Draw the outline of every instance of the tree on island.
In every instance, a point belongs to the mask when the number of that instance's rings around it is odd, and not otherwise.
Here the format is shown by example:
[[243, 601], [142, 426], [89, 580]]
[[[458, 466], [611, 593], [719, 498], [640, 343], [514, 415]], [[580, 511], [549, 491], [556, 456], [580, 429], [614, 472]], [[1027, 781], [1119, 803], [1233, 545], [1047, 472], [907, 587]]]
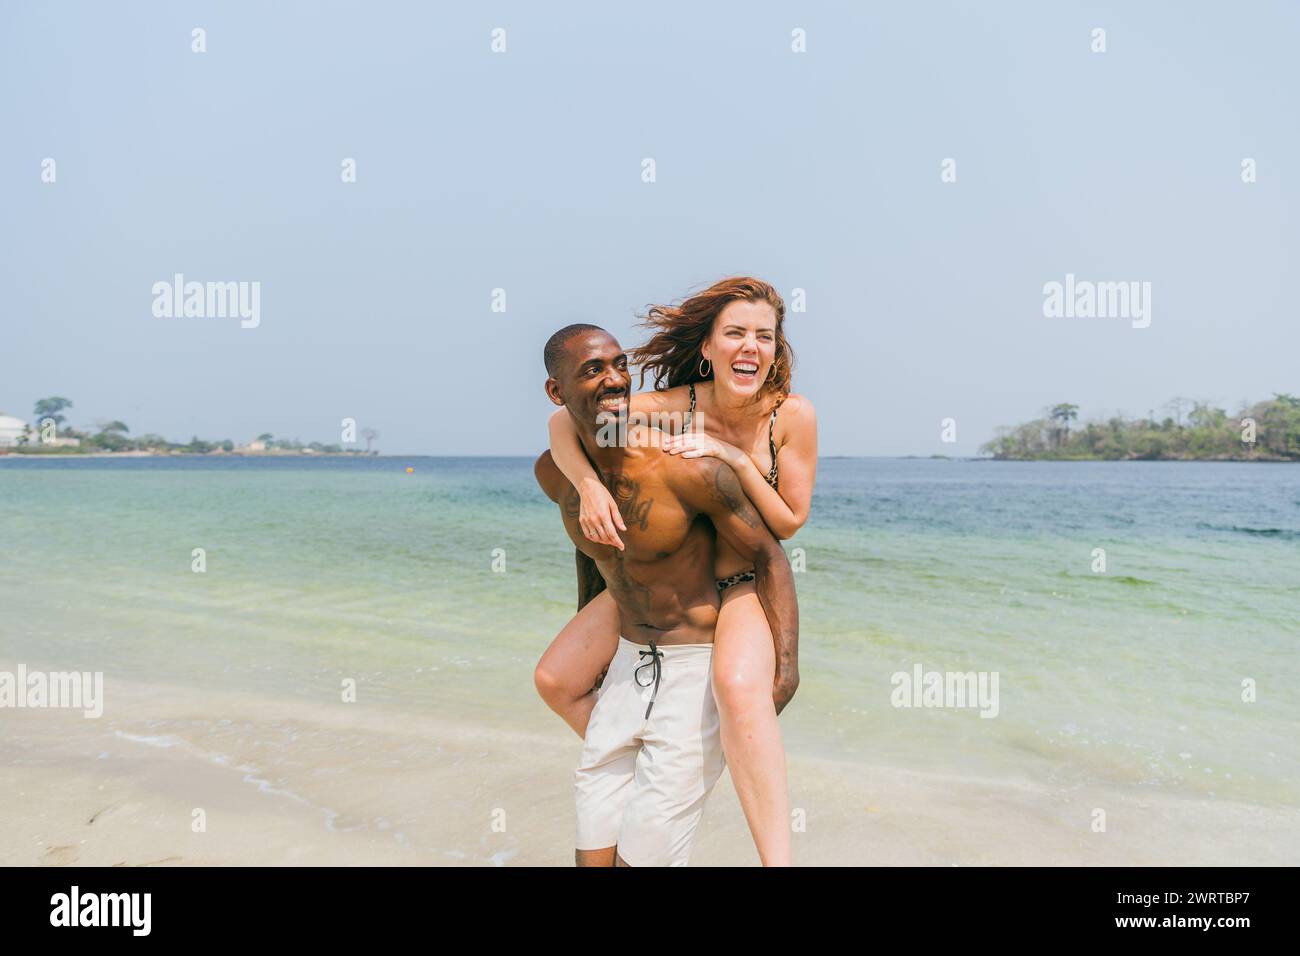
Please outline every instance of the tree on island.
[[63, 397], [56, 396], [36, 401], [34, 408], [34, 414], [38, 423], [45, 419], [53, 420], [56, 425], [56, 433], [59, 426], [64, 425], [65, 419], [61, 412], [73, 406], [71, 401]]
[[124, 423], [118, 420], [106, 421], [100, 420], [95, 423], [99, 430], [98, 434], [89, 438], [89, 443], [95, 447], [110, 451], [131, 450], [131, 442], [126, 436], [130, 428]]
[[1182, 427], [1182, 417], [1183, 411], [1192, 401], [1184, 397], [1175, 397], [1162, 407], [1173, 412], [1174, 414], [1177, 427]]
[[1064, 442], [1068, 444], [1070, 431], [1070, 421], [1077, 418], [1078, 406], [1073, 404], [1063, 403], [1055, 405], [1050, 412], [1051, 419], [1061, 422], [1064, 430]]

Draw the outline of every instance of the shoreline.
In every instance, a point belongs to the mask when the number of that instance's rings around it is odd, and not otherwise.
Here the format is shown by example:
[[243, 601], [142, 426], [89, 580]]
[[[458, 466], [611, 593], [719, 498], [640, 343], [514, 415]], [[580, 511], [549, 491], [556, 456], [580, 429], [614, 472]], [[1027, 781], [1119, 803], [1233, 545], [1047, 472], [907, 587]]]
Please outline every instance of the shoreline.
[[176, 458], [180, 457], [195, 458], [359, 458], [394, 457], [362, 452], [308, 452], [292, 451], [270, 452], [176, 452], [135, 451], [119, 452], [53, 452], [29, 453], [0, 450], [0, 458], [13, 457], [17, 458], [50, 460], [92, 458]]
[[[572, 773], [581, 744], [558, 724], [552, 732], [495, 729], [453, 718], [368, 707], [111, 680], [102, 719], [85, 719], [79, 711], [17, 710], [5, 714], [7, 734], [0, 742], [0, 781], [15, 798], [0, 822], [0, 865], [572, 865]], [[1114, 786], [1063, 789], [1030, 779], [993, 779], [851, 763], [790, 753], [791, 805], [803, 827], [794, 833], [795, 865], [1293, 865], [1300, 861], [1291, 810]], [[709, 799], [692, 866], [758, 864], [728, 773]], [[1107, 833], [1091, 830], [1097, 809], [1107, 813]], [[195, 811], [202, 811], [206, 830], [194, 832]], [[1186, 840], [1188, 831], [1204, 835], [1200, 843]]]

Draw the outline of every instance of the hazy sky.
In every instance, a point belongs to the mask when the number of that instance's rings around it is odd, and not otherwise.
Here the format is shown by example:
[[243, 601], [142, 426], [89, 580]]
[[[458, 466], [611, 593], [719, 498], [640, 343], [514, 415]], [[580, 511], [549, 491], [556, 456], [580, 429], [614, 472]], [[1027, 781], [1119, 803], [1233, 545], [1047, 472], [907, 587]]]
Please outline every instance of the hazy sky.
[[[1300, 389], [1300, 325], [1294, 285], [1300, 242], [1300, 3], [735, 3], [573, 4], [259, 3], [255, 2], [0, 4], [0, 281], [0, 409], [29, 419], [34, 400], [56, 394], [73, 398], [72, 424], [120, 417], [136, 432], [246, 441], [260, 432], [332, 443], [345, 416], [379, 429], [385, 453], [525, 454], [545, 445], [542, 343], [562, 323], [591, 320], [633, 345], [635, 313], [734, 273], [806, 290], [807, 310], [787, 320], [798, 360], [794, 385], [818, 405], [823, 454], [974, 454], [997, 425], [1021, 421], [1060, 400], [1080, 404], [1082, 418], [1120, 410], [1139, 415], [1179, 395], [1236, 403]], [[261, 282], [260, 326], [244, 330], [237, 319], [155, 318], [151, 286], [180, 272], [189, 280]], [[1043, 286], [1070, 273], [1083, 280], [1151, 282], [1151, 321], [1043, 317]], [[940, 443], [942, 418], [957, 419], [957, 444]], [[206, 29], [206, 53], [191, 52], [193, 28]], [[343, 159], [356, 159], [357, 182], [341, 182]], [[492, 53], [492, 29], [504, 28], [507, 53]], [[491, 311], [493, 288], [506, 289], [506, 313]], [[956, 183], [940, 181], [944, 159], [956, 159]], [[1257, 182], [1242, 182], [1242, 159], [1255, 159]], [[806, 30], [806, 53], [791, 52], [794, 29]], [[641, 181], [645, 157], [655, 159], [657, 182]], [[44, 159], [55, 159], [56, 182], [41, 182]], [[1096, 27], [1105, 29], [1106, 52], [1091, 52]]]

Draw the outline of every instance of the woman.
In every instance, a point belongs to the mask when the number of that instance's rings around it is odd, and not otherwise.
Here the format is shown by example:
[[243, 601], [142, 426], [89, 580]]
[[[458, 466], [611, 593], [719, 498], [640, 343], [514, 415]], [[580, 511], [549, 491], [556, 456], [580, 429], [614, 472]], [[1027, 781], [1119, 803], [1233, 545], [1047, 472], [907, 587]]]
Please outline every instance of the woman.
[[[789, 392], [794, 357], [783, 333], [784, 301], [772, 286], [752, 277], [727, 278], [676, 306], [653, 306], [644, 323], [655, 331], [648, 342], [630, 354], [643, 379], [650, 372], [656, 390], [632, 396], [628, 414], [667, 415], [686, 424], [688, 431], [662, 439], [664, 452], [689, 458], [715, 456], [733, 467], [747, 495], [777, 538], [790, 538], [807, 520], [816, 468], [816, 421], [811, 402]], [[755, 589], [753, 569], [719, 539], [715, 567], [720, 603], [713, 659], [713, 688], [721, 720], [721, 735], [728, 766], [763, 865], [790, 865], [790, 818], [783, 745], [772, 694], [776, 670], [772, 635]], [[618, 645], [619, 613], [607, 590], [587, 604], [553, 641], [536, 668], [535, 679], [541, 697], [582, 737], [595, 702], [594, 687]], [[588, 539], [623, 549], [617, 532], [627, 530], [616, 505], [583, 452], [567, 412], [561, 409], [550, 419], [551, 449], [555, 462], [581, 495], [580, 525]]]

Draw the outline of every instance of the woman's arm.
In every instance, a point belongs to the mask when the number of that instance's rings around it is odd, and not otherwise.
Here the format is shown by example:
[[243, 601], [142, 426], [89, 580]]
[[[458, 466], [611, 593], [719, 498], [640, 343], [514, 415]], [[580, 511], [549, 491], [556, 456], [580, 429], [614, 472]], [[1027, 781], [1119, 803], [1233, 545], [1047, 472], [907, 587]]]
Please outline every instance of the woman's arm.
[[754, 505], [775, 537], [783, 540], [792, 537], [807, 520], [815, 478], [817, 455], [816, 413], [811, 403], [801, 396], [791, 396], [782, 406], [785, 440], [778, 450], [779, 462], [779, 492], [768, 484], [759, 468], [750, 456], [734, 446], [706, 435], [685, 435], [665, 444], [665, 450], [688, 458], [708, 456], [718, 457], [730, 465], [740, 481], [743, 490]]
[[602, 483], [583, 450], [573, 423], [566, 409], [560, 407], [549, 419], [550, 447], [554, 462], [580, 495], [579, 523], [585, 537], [593, 541], [623, 549], [624, 545], [616, 532], [627, 529], [612, 496]]

